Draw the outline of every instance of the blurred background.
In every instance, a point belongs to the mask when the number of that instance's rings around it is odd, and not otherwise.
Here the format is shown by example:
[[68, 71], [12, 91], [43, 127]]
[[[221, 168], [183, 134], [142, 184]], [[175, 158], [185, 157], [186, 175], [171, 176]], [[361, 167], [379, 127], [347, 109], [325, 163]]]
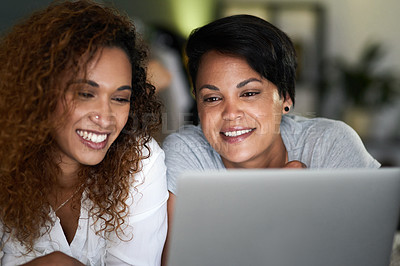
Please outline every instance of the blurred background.
[[[159, 137], [159, 142], [168, 134], [177, 130], [181, 124], [198, 123], [190, 86], [184, 66], [183, 48], [187, 37], [193, 29], [220, 17], [233, 14], [244, 13], [260, 16], [279, 27], [291, 37], [296, 47], [299, 60], [296, 103], [293, 113], [309, 117], [321, 116], [345, 121], [358, 132], [370, 153], [385, 166], [400, 166], [400, 37], [399, 20], [400, 0], [394, 0], [257, 0], [98, 0], [102, 2], [114, 6], [131, 17], [144, 38], [149, 44], [151, 55], [149, 79], [155, 84], [165, 105], [162, 131]], [[19, 20], [32, 12], [49, 4], [51, 0], [14, 0], [1, 2], [0, 17], [0, 33], [4, 34]]]

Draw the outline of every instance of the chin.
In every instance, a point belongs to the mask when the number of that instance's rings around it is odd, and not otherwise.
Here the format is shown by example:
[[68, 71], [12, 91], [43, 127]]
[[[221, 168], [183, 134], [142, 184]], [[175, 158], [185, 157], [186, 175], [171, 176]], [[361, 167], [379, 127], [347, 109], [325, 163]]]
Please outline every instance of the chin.
[[241, 164], [251, 161], [251, 157], [249, 156], [224, 156], [225, 160], [226, 160], [233, 164]]
[[105, 156], [105, 155], [100, 157], [99, 156], [95, 156], [91, 158], [85, 157], [87, 158], [82, 158], [82, 160], [80, 160], [80, 162], [82, 165], [93, 166], [100, 164], [103, 160]]
[[250, 151], [247, 151], [243, 149], [234, 149], [230, 150], [229, 151], [229, 152], [224, 153], [224, 157], [227, 159], [228, 159], [233, 162], [244, 162], [254, 157], [254, 152]]
[[101, 163], [103, 161], [101, 160], [99, 161], [89, 161], [81, 162], [82, 165], [89, 166], [95, 166]]

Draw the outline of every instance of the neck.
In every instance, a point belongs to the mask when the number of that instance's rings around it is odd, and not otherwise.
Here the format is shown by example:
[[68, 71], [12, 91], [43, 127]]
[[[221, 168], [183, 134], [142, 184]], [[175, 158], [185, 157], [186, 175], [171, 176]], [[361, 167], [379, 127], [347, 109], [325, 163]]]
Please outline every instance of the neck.
[[57, 181], [57, 187], [61, 189], [69, 189], [77, 186], [79, 182], [78, 173], [78, 169], [75, 169], [70, 167], [66, 167], [62, 162], [59, 166], [60, 166], [61, 170], [62, 171], [60, 176], [58, 176]]
[[71, 175], [65, 176], [67, 175], [61, 175], [61, 176], [57, 178], [57, 187], [61, 189], [68, 189], [76, 187], [79, 183], [79, 179], [77, 175], [75, 174], [76, 175]]
[[55, 211], [62, 211], [61, 208], [65, 209], [75, 198], [79, 198], [77, 194], [79, 189], [81, 188], [77, 172], [66, 173], [62, 171], [61, 175], [57, 177], [57, 180], [53, 187], [51, 194], [49, 196], [49, 201]]
[[68, 160], [70, 159], [66, 156], [62, 156], [59, 158], [57, 163], [61, 171], [61, 174], [57, 177], [57, 181], [56, 186], [60, 189], [65, 189], [67, 190], [76, 187], [79, 183], [78, 173], [80, 168], [80, 164], [77, 162], [73, 160]]

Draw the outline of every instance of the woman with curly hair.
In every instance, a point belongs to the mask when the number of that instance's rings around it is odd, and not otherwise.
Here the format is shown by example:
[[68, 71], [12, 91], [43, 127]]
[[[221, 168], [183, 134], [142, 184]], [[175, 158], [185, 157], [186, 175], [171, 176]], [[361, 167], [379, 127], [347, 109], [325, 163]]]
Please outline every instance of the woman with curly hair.
[[146, 82], [146, 68], [147, 52], [141, 44], [131, 21], [113, 9], [88, 1], [67, 1], [52, 4], [13, 27], [0, 41], [0, 205], [0, 265], [13, 265], [25, 263], [30, 265], [59, 263], [63, 265], [110, 265], [114, 264], [159, 265], [167, 229], [166, 210], [167, 192], [165, 174], [164, 153], [152, 137], [161, 122], [160, 103], [156, 98], [154, 86]]

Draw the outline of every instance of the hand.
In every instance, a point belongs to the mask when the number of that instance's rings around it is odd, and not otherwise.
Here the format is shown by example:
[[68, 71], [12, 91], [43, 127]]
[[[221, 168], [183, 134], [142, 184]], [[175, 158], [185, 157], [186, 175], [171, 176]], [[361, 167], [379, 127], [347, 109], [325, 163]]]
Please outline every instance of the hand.
[[59, 265], [68, 266], [84, 266], [84, 264], [83, 264], [74, 258], [71, 257], [59, 251], [56, 251], [41, 257], [39, 257], [23, 265], [30, 266], [34, 266], [39, 265], [44, 266], [48, 265], [55, 266]]
[[283, 168], [307, 168], [307, 166], [303, 163], [297, 160], [293, 160], [295, 161], [291, 161], [284, 165]]

